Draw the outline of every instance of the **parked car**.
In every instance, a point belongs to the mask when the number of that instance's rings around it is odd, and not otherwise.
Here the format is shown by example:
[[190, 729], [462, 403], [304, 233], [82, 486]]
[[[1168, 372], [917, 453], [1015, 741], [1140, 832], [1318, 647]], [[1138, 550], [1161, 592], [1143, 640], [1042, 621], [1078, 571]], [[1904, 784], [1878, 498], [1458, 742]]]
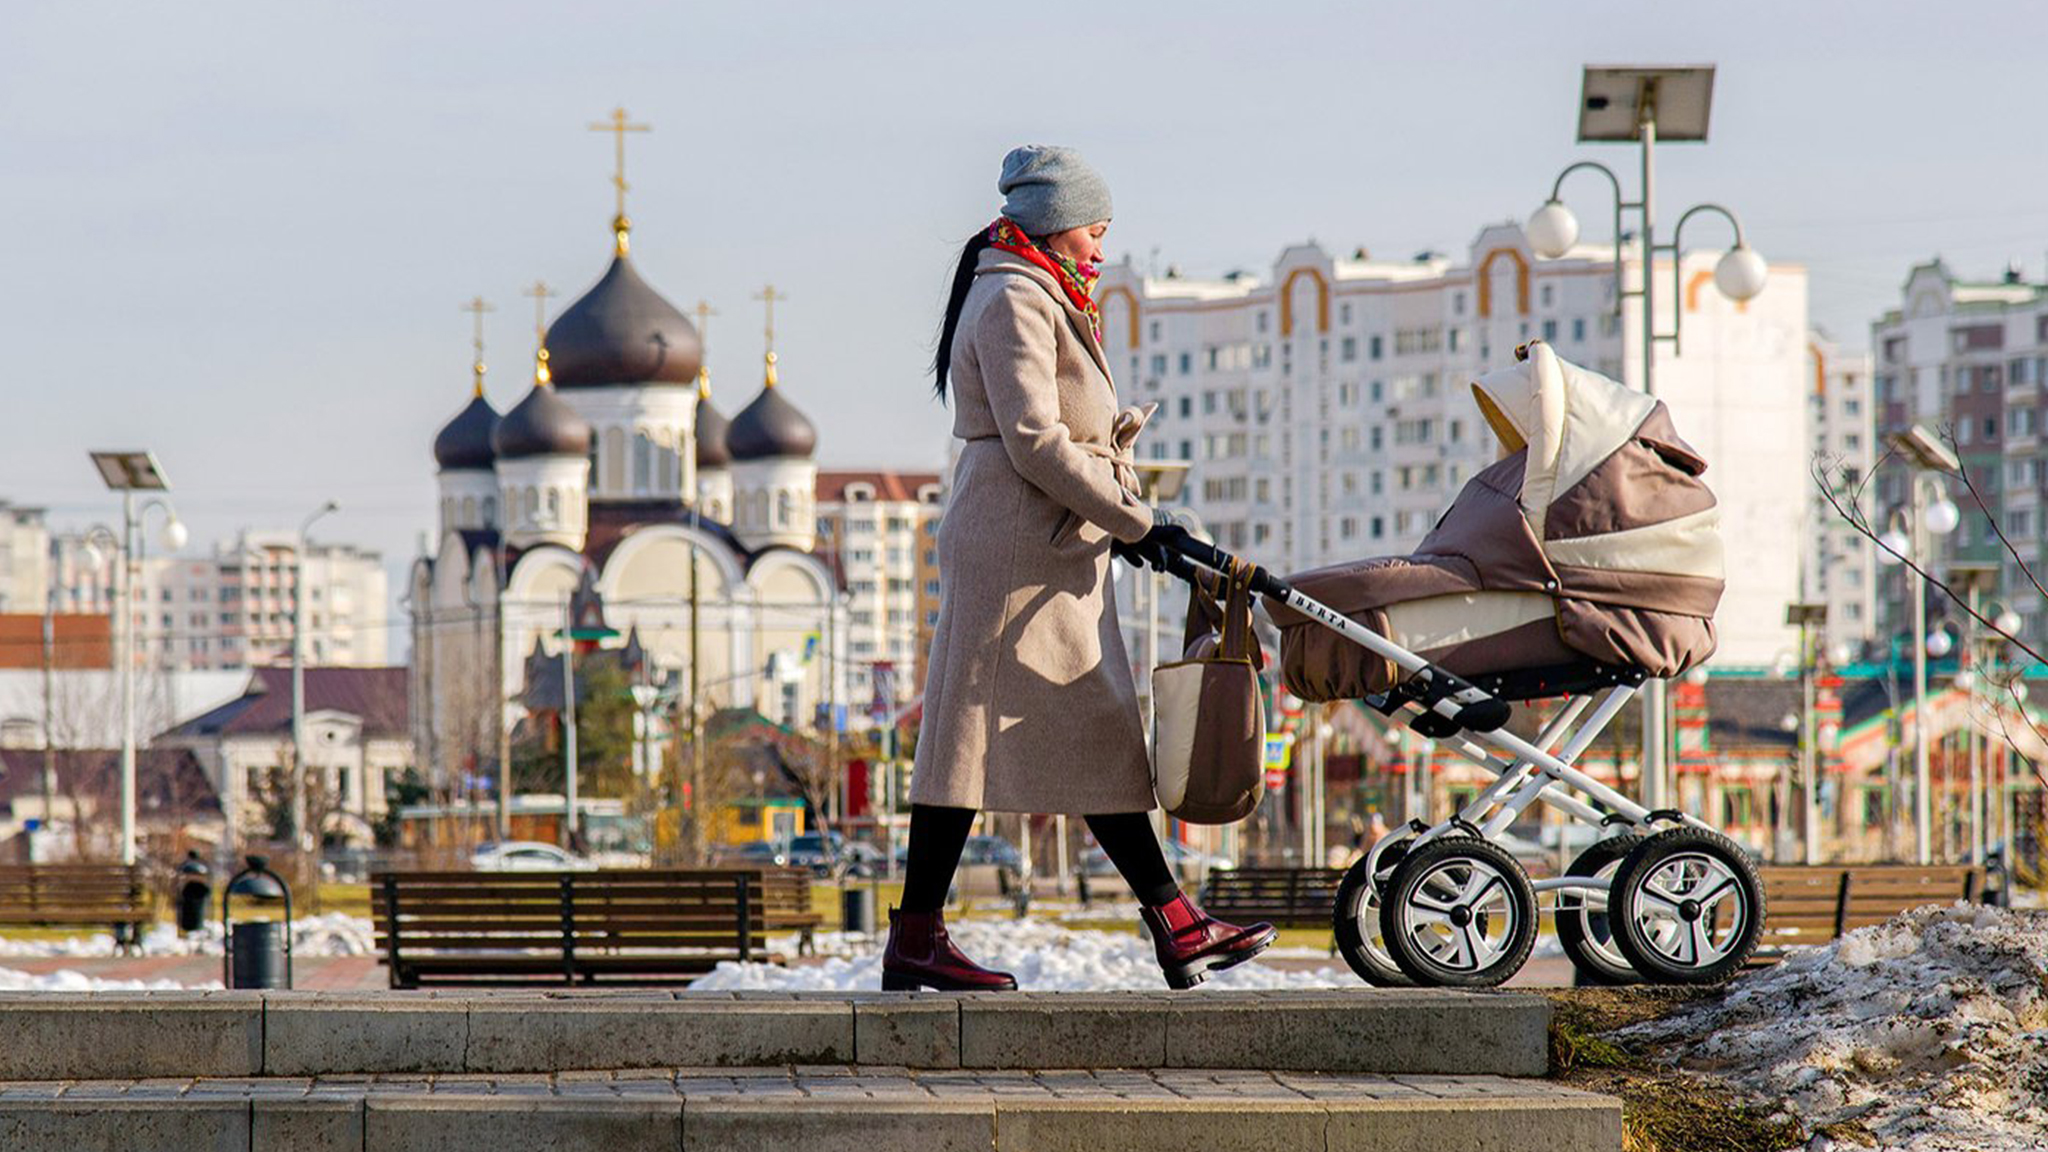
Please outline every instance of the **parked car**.
[[809, 868], [818, 878], [833, 878], [845, 867], [846, 851], [844, 838], [840, 833], [827, 831], [806, 833], [791, 838], [784, 853], [788, 865]]
[[748, 867], [779, 867], [789, 864], [788, 856], [781, 846], [771, 841], [753, 841], [742, 845], [722, 847], [716, 854], [720, 863]]
[[[1203, 853], [1177, 841], [1162, 841], [1162, 848], [1169, 866], [1182, 881], [1191, 881], [1213, 870], [1234, 868], [1236, 863], [1228, 857]], [[1087, 850], [1082, 856], [1081, 867], [1089, 876], [1114, 876], [1117, 870], [1099, 845]]]
[[1022, 867], [1022, 856], [1016, 846], [1002, 837], [990, 835], [969, 836], [964, 847], [961, 859], [961, 865], [1002, 865], [1014, 870]]
[[596, 863], [552, 844], [532, 841], [485, 842], [472, 852], [471, 867], [478, 871], [590, 871], [599, 867]]

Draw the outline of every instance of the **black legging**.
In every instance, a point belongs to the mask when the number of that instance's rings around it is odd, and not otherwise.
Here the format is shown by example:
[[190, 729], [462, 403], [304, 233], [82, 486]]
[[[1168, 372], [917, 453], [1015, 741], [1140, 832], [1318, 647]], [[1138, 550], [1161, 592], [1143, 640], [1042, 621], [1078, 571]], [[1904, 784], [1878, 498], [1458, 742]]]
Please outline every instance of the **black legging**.
[[[905, 885], [900, 907], [911, 913], [937, 912], [943, 905], [976, 813], [974, 809], [916, 804], [912, 806]], [[1180, 892], [1146, 814], [1128, 812], [1084, 817], [1089, 829], [1143, 905], [1156, 907], [1172, 901]]]

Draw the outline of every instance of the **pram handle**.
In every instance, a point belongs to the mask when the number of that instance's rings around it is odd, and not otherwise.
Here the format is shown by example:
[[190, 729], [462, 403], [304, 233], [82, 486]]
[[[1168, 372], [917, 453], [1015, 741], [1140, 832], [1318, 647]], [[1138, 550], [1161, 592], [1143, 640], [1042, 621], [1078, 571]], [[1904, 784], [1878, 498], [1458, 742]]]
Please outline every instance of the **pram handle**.
[[[1431, 738], [1446, 738], [1461, 729], [1488, 733], [1506, 725], [1511, 716], [1511, 705], [1443, 667], [1431, 663], [1349, 618], [1311, 599], [1259, 565], [1251, 564], [1251, 591], [1281, 603], [1320, 622], [1410, 672], [1413, 678], [1399, 690], [1424, 710], [1412, 725]], [[1188, 534], [1166, 544], [1164, 571], [1191, 583], [1197, 574], [1195, 565], [1224, 574], [1243, 562], [1226, 551]]]

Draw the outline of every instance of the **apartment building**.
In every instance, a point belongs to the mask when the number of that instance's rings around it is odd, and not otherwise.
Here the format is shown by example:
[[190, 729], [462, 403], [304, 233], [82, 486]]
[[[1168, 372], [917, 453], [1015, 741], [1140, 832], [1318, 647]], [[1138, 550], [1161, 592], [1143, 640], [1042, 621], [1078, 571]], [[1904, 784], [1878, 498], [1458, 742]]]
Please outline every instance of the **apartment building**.
[[[1871, 490], [1863, 486], [1878, 456], [1870, 354], [1846, 350], [1817, 329], [1811, 334], [1808, 349], [1810, 391], [1808, 401], [1812, 459], [1819, 466], [1817, 476], [1830, 484], [1836, 500], [1845, 506], [1860, 499], [1864, 512], [1870, 512]], [[1850, 526], [1826, 499], [1817, 480], [1807, 485], [1810, 526], [1802, 571], [1805, 601], [1826, 605], [1828, 612], [1824, 635], [1829, 651], [1856, 653], [1877, 633], [1876, 595], [1878, 566], [1874, 542]]]
[[939, 610], [936, 535], [941, 515], [941, 477], [936, 473], [819, 470], [817, 479], [818, 551], [838, 567], [849, 604], [846, 646], [849, 697], [855, 714], [868, 712], [878, 693], [888, 703], [899, 708], [922, 693], [925, 657]]

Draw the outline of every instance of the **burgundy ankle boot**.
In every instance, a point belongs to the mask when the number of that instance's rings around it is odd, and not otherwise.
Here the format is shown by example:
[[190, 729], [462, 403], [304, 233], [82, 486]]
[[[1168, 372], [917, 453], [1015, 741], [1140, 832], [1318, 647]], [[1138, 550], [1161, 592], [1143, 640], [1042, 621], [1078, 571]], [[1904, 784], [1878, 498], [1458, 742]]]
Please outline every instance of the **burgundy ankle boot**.
[[1218, 921], [1201, 910], [1183, 893], [1166, 905], [1141, 908], [1141, 914], [1154, 942], [1156, 954], [1169, 984], [1174, 989], [1187, 989], [1207, 979], [1209, 974], [1243, 963], [1271, 946], [1276, 930], [1267, 922], [1241, 927]]
[[940, 991], [1015, 991], [1018, 985], [1011, 974], [985, 969], [975, 964], [951, 942], [941, 912], [915, 913], [892, 908], [889, 913], [890, 931], [883, 959], [882, 990], [909, 991], [924, 988]]

